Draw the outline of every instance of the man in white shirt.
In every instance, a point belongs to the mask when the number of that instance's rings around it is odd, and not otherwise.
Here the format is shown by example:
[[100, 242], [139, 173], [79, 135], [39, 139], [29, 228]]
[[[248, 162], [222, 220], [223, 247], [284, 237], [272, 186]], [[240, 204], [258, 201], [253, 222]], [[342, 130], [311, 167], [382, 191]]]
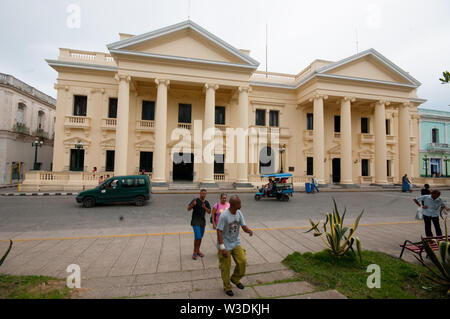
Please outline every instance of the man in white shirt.
[[441, 193], [437, 190], [433, 190], [430, 195], [424, 195], [412, 200], [418, 205], [416, 206], [422, 207], [423, 211], [422, 211], [424, 219], [426, 237], [434, 237], [431, 228], [431, 222], [433, 222], [436, 232], [436, 236], [442, 236], [442, 233], [439, 222], [440, 209], [443, 208], [448, 212], [448, 208], [445, 204], [440, 197]]

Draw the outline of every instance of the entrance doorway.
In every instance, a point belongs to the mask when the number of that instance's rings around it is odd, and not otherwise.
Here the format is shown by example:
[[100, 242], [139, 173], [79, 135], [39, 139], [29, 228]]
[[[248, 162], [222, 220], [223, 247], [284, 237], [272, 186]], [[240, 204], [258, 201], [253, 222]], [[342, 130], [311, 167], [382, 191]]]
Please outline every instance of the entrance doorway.
[[85, 153], [84, 149], [71, 149], [70, 160], [70, 171], [84, 171], [84, 157]]
[[194, 175], [194, 153], [173, 153], [173, 182], [180, 181], [188, 181], [192, 182]]
[[341, 167], [340, 162], [340, 158], [334, 158], [332, 161], [332, 179], [333, 183], [340, 183], [341, 175], [340, 169]]

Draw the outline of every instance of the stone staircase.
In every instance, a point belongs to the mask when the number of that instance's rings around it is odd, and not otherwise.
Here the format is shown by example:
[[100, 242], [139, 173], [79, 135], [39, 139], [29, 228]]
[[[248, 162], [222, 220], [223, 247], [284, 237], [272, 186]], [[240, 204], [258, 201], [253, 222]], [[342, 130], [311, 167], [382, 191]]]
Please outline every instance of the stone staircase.
[[219, 270], [215, 269], [160, 273], [113, 277], [82, 279], [81, 288], [77, 294], [77, 298], [127, 298], [150, 299], [263, 299], [271, 298], [302, 299], [345, 299], [346, 297], [335, 290], [327, 291], [320, 291], [315, 287], [307, 282], [298, 280], [295, 273], [280, 263], [253, 265], [247, 267], [247, 275], [240, 281], [247, 287], [243, 290], [233, 287], [234, 297], [229, 297], [224, 292]]

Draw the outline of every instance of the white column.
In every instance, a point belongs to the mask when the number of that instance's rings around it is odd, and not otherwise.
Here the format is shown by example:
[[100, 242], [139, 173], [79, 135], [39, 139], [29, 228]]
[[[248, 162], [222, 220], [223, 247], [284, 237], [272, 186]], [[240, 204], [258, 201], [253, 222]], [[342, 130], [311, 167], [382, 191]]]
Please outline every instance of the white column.
[[[237, 137], [236, 150], [237, 151], [236, 158], [242, 160], [238, 160], [237, 168], [237, 183], [248, 183], [248, 136], [244, 136], [245, 139], [243, 144], [239, 144], [239, 137]], [[244, 131], [248, 130], [248, 116], [249, 98], [248, 96], [250, 87], [239, 87], [239, 102], [238, 111], [239, 123], [239, 127]]]
[[387, 151], [386, 142], [386, 124], [385, 105], [389, 105], [389, 102], [382, 101], [378, 101], [375, 105], [375, 115], [374, 113], [375, 121], [375, 184], [387, 184], [387, 166], [386, 149]]
[[205, 89], [206, 93], [205, 100], [204, 123], [204, 129], [205, 145], [209, 145], [207, 152], [203, 154], [203, 162], [202, 160], [203, 174], [202, 183], [207, 184], [214, 184], [214, 143], [215, 139], [213, 134], [215, 127], [215, 92], [218, 88], [218, 85], [212, 84], [205, 84]]
[[314, 175], [317, 180], [319, 184], [326, 184], [325, 177], [325, 165], [324, 161], [325, 155], [324, 125], [324, 99], [327, 99], [327, 96], [320, 95], [316, 95], [313, 99], [313, 109], [314, 107], [313, 124], [314, 133], [313, 142], [313, 155], [314, 153], [313, 161]]
[[166, 155], [167, 123], [167, 91], [170, 81], [168, 80], [155, 79], [155, 83], [157, 84], [157, 98], [155, 112], [155, 142], [154, 165], [154, 170], [152, 178], [154, 183], [167, 183], [166, 176]]
[[354, 99], [346, 97], [341, 100], [341, 117], [340, 115], [341, 123], [341, 184], [353, 184], [352, 167], [352, 139], [351, 116], [351, 103]]
[[398, 134], [399, 156], [399, 178], [401, 181], [401, 177], [406, 174], [411, 177], [411, 164], [410, 158], [411, 154], [410, 149], [410, 122], [409, 105], [410, 104], [406, 103], [399, 106], [399, 125]]
[[116, 176], [123, 175], [127, 175], [128, 171], [127, 163], [128, 151], [128, 143], [129, 139], [128, 135], [129, 125], [129, 115], [130, 93], [130, 83], [131, 77], [129, 76], [117, 75], [116, 78], [119, 82], [118, 100], [117, 113], [116, 136], [115, 161], [115, 166], [114, 173]]

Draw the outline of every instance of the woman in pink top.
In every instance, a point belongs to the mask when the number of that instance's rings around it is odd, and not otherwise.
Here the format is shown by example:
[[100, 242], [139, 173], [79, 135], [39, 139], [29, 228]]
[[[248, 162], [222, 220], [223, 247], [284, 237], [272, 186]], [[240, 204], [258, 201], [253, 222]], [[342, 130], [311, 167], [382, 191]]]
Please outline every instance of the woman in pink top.
[[216, 229], [217, 223], [218, 225], [219, 218], [222, 212], [224, 212], [228, 207], [229, 209], [230, 205], [231, 204], [227, 203], [227, 195], [223, 193], [220, 196], [220, 202], [215, 204], [213, 207], [212, 212], [212, 219], [213, 229]]

